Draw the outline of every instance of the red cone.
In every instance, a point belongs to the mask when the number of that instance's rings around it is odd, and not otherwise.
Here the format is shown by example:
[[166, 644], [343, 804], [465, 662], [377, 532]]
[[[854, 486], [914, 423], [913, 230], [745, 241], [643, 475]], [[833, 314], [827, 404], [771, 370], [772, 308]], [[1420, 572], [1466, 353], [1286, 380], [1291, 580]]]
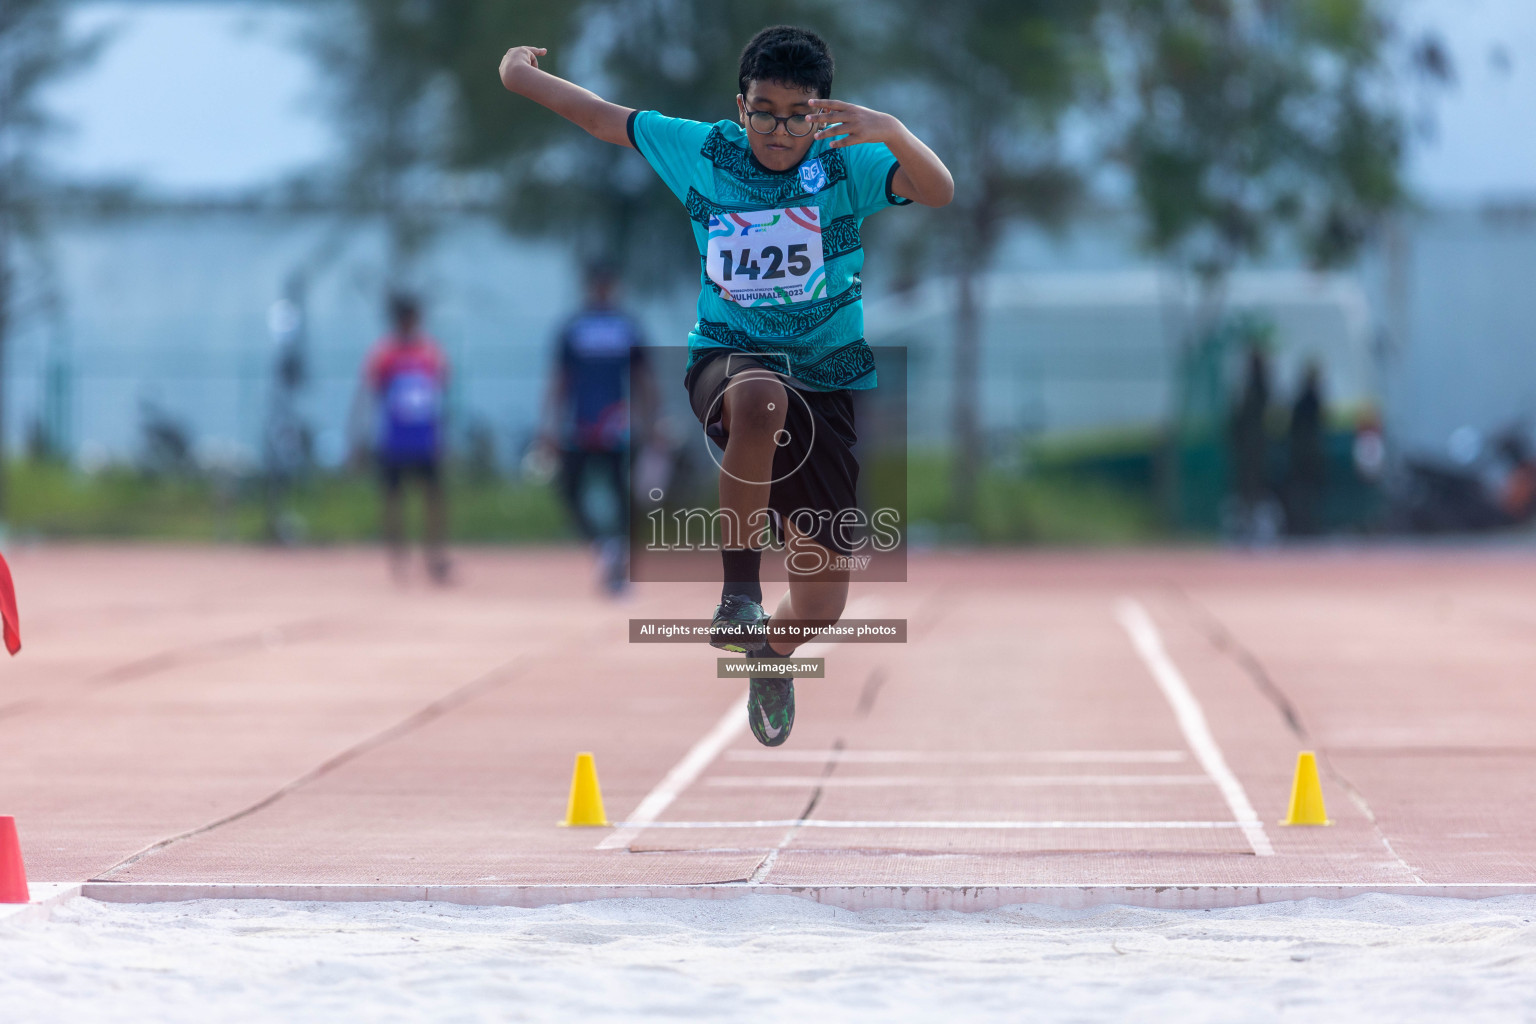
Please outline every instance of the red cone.
[[14, 818], [10, 816], [0, 816], [0, 903], [29, 903], [30, 899]]
[[13, 656], [22, 648], [19, 630], [19, 617], [13, 582], [9, 568], [3, 557], [0, 557], [0, 619], [3, 619], [3, 638], [5, 647]]

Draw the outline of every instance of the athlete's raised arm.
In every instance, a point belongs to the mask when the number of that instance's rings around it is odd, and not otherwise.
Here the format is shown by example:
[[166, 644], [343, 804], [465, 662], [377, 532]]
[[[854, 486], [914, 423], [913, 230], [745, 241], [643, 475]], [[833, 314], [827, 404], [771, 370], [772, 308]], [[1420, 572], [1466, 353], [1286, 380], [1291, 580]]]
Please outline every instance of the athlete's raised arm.
[[833, 138], [830, 147], [836, 148], [864, 143], [884, 143], [901, 165], [890, 184], [896, 194], [930, 207], [943, 207], [954, 198], [954, 185], [952, 176], [941, 160], [896, 117], [872, 109], [833, 99], [811, 99], [807, 102], [815, 109], [809, 118], [818, 128], [814, 138]]
[[538, 66], [538, 57], [548, 53], [544, 47], [519, 46], [508, 50], [499, 64], [500, 81], [508, 90], [533, 100], [579, 126], [598, 139], [630, 148], [627, 126], [632, 109], [606, 101], [591, 91], [543, 71]]

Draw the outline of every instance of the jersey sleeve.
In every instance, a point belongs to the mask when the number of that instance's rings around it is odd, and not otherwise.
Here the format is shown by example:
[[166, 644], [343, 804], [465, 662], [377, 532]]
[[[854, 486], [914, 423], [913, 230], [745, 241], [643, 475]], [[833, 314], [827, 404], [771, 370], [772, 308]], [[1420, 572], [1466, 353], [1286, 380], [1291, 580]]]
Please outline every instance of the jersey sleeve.
[[388, 350], [381, 344], [375, 344], [366, 357], [364, 368], [364, 378], [369, 388], [376, 392], [382, 390], [388, 371]]
[[680, 201], [686, 201], [693, 172], [701, 160], [701, 149], [713, 125], [700, 122], [665, 116], [655, 111], [634, 111], [628, 120], [628, 133], [632, 145], [646, 160]]
[[912, 200], [895, 194], [892, 190], [893, 178], [900, 165], [884, 143], [863, 143], [841, 148], [848, 170], [855, 214], [861, 218], [885, 208], [910, 204]]

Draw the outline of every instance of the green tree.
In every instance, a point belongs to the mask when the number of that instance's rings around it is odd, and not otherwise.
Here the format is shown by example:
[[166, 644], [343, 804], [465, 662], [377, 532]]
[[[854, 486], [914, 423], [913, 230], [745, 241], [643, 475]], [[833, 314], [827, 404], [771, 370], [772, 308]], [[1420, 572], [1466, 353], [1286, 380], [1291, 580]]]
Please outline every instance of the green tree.
[[[1352, 260], [1380, 221], [1407, 198], [1401, 172], [1408, 134], [1395, 101], [1393, 58], [1404, 49], [1383, 4], [1377, 0], [1115, 0], [1106, 31], [1107, 46], [1123, 68], [1127, 116], [1118, 149], [1132, 177], [1147, 247], [1193, 285], [1197, 300], [1185, 333], [1176, 392], [1179, 405], [1165, 488], [1179, 520], [1194, 521], [1193, 508], [1208, 506], [1215, 493], [1193, 503], [1178, 479], [1187, 461], [1199, 465], [1190, 471], [1219, 489], [1220, 436], [1222, 340], [1243, 334], [1224, 329], [1225, 285], [1234, 266], [1266, 254], [1283, 240], [1317, 269], [1335, 268]], [[1432, 39], [1410, 47], [1406, 63], [1433, 80], [1450, 76], [1444, 52]]]
[[[4, 515], [7, 497], [3, 470], [6, 412], [4, 398], [9, 337], [18, 317], [17, 298], [24, 256], [32, 256], [31, 264], [46, 273], [47, 261], [44, 246], [45, 209], [59, 190], [38, 157], [38, 145], [54, 126], [42, 103], [42, 91], [49, 82], [84, 65], [102, 42], [101, 37], [70, 41], [64, 22], [68, 5], [62, 0], [7, 0], [0, 4], [0, 518]], [[48, 281], [39, 289], [46, 303], [51, 301]]]
[[1099, 98], [1105, 81], [1093, 32], [1103, 5], [1101, 0], [951, 0], [938, 9], [924, 0], [888, 0], [879, 16], [848, 37], [862, 42], [855, 56], [863, 82], [876, 83], [927, 116], [902, 115], [946, 161], [955, 176], [956, 198], [946, 209], [913, 213], [902, 249], [906, 263], [952, 273], [955, 286], [952, 515], [960, 523], [972, 522], [984, 444], [980, 428], [980, 357], [983, 322], [982, 281], [1009, 226], [1021, 222], [1057, 230], [1068, 220], [1081, 189], [1081, 175], [1063, 155], [1062, 128], [1066, 114]]
[[508, 39], [522, 34], [559, 41], [567, 38], [574, 15], [572, 7], [525, 0], [327, 0], [306, 42], [329, 79], [334, 117], [344, 147], [338, 186], [342, 207], [356, 217], [382, 217], [388, 235], [387, 280], [394, 286], [410, 280], [414, 264], [468, 179], [463, 175], [506, 155], [535, 149], [545, 141], [551, 128], [521, 105], [507, 103], [494, 71]]
[[[1200, 280], [1209, 307], [1219, 303], [1222, 280], [1239, 261], [1263, 255], [1283, 231], [1317, 268], [1336, 267], [1353, 258], [1380, 217], [1404, 201], [1401, 173], [1406, 133], [1392, 95], [1387, 55], [1393, 28], [1375, 0], [1122, 0], [1112, 40], [1130, 60], [1131, 115], [1122, 152], [1133, 177], [1149, 249]], [[1208, 328], [1216, 308], [1208, 308], [1203, 325]]]

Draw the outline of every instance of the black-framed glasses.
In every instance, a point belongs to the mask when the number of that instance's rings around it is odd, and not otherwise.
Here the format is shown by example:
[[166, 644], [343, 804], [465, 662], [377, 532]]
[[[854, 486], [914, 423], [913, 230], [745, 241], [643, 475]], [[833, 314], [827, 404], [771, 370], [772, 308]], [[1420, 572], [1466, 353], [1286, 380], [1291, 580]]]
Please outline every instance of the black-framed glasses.
[[774, 134], [780, 124], [784, 125], [786, 132], [792, 137], [803, 137], [813, 130], [809, 115], [799, 114], [783, 117], [776, 116], [766, 111], [753, 111], [748, 114], [748, 122], [753, 131], [766, 135]]

